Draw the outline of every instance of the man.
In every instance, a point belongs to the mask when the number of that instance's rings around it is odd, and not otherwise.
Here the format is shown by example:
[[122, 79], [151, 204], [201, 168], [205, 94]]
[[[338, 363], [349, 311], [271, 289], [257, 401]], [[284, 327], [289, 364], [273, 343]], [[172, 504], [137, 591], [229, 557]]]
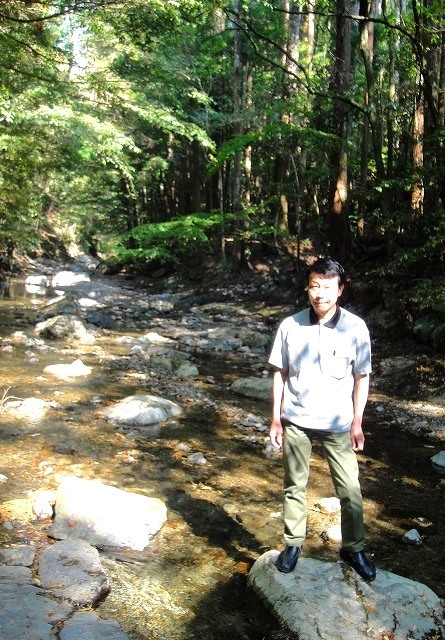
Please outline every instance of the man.
[[341, 505], [342, 548], [339, 555], [364, 579], [370, 581], [376, 577], [375, 567], [365, 555], [363, 509], [356, 452], [363, 450], [365, 437], [362, 428], [362, 418], [368, 395], [371, 366], [371, 353], [369, 333], [363, 320], [339, 306], [338, 301], [344, 289], [345, 274], [341, 265], [332, 258], [320, 258], [307, 271], [307, 288], [310, 307], [285, 319], [278, 328], [269, 361], [276, 369], [273, 382], [273, 415], [270, 430], [270, 441], [276, 447], [283, 447], [284, 483], [284, 532], [285, 548], [279, 555], [276, 565], [279, 572], [288, 573], [295, 568], [306, 534], [306, 490], [309, 474], [309, 461], [314, 436], [320, 440]]

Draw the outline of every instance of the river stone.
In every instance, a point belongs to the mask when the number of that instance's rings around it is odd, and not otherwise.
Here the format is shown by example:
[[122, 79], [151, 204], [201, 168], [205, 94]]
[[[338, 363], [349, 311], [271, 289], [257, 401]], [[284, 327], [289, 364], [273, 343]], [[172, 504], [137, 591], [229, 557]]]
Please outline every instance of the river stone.
[[155, 332], [150, 332], [139, 338], [140, 342], [158, 345], [175, 345], [178, 343], [171, 338], [165, 337]]
[[431, 461], [435, 469], [442, 473], [445, 473], [445, 451], [441, 451], [435, 455], [431, 458]]
[[176, 371], [177, 375], [185, 377], [194, 378], [198, 376], [199, 372], [198, 368], [195, 364], [188, 362], [184, 362], [179, 365]]
[[0, 548], [0, 564], [15, 566], [31, 567], [34, 561], [36, 549], [33, 545], [22, 544], [9, 547], [4, 547]]
[[431, 340], [434, 348], [442, 352], [445, 352], [445, 322], [437, 326], [434, 330], [431, 335]]
[[18, 418], [26, 418], [33, 422], [42, 418], [49, 406], [49, 403], [39, 398], [30, 397], [22, 400], [7, 401], [3, 407], [7, 410], [12, 410]]
[[154, 534], [162, 527], [167, 518], [166, 506], [161, 500], [124, 491], [117, 488], [105, 485], [98, 481], [87, 480], [75, 477], [67, 477], [62, 482], [56, 495], [55, 518], [48, 534], [57, 539], [80, 539], [100, 548], [127, 548], [140, 551], [146, 548]]
[[49, 281], [46, 275], [31, 275], [26, 277], [25, 282], [26, 285], [30, 285], [45, 288], [49, 286]]
[[272, 550], [262, 555], [254, 564], [249, 575], [249, 584], [267, 603], [281, 623], [304, 640], [356, 640], [360, 638], [379, 640], [386, 635], [393, 640], [420, 640], [428, 633], [438, 630], [443, 631], [439, 624], [443, 619], [444, 612], [439, 597], [426, 586], [378, 568], [376, 580], [368, 584], [343, 562], [332, 563], [304, 557], [300, 558], [295, 571], [289, 574], [280, 573], [275, 567], [278, 551]]
[[75, 605], [82, 606], [91, 606], [110, 591], [109, 580], [101, 565], [98, 551], [83, 540], [62, 540], [48, 547], [40, 553], [39, 564], [39, 576], [42, 587], [55, 596], [69, 601]]
[[31, 569], [24, 567], [0, 566], [0, 640], [48, 640], [53, 637], [53, 626], [59, 622], [65, 620], [71, 613], [74, 607], [66, 602], [59, 602], [49, 595], [45, 594], [42, 589], [34, 584]]
[[69, 271], [61, 271], [56, 274], [52, 279], [51, 284], [53, 288], [73, 286], [82, 282], [90, 282], [90, 276], [86, 273], [77, 272]]
[[422, 544], [422, 537], [418, 531], [417, 529], [412, 529], [405, 533], [403, 537], [403, 541], [409, 544], [414, 545], [418, 545]]
[[75, 613], [70, 619], [65, 622], [63, 627], [59, 633], [60, 640], [128, 640], [128, 636], [123, 631], [119, 624], [115, 621], [101, 619], [94, 611], [81, 611]]
[[78, 377], [84, 377], [90, 375], [92, 371], [90, 367], [86, 366], [79, 358], [70, 364], [63, 364], [49, 365], [43, 369], [45, 372], [65, 380], [69, 378]]
[[257, 331], [253, 331], [246, 328], [242, 328], [237, 331], [236, 336], [241, 339], [243, 344], [249, 347], [254, 349], [265, 348], [269, 344], [270, 340], [270, 336], [261, 333]]
[[341, 507], [340, 500], [336, 497], [331, 497], [329, 498], [323, 498], [316, 502], [315, 506], [320, 509], [324, 513], [333, 514], [341, 512]]
[[270, 401], [272, 394], [272, 386], [273, 382], [272, 378], [260, 378], [254, 377], [252, 378], [238, 379], [234, 381], [230, 387], [231, 391], [237, 394], [262, 400]]
[[111, 421], [120, 425], [143, 426], [163, 422], [172, 417], [178, 416], [182, 414], [182, 410], [180, 406], [166, 399], [151, 395], [141, 395], [129, 396], [112, 407], [106, 408], [104, 412], [105, 417]]
[[74, 315], [58, 315], [37, 323], [35, 330], [37, 334], [50, 339], [70, 339], [85, 340], [91, 335], [82, 321]]
[[414, 324], [413, 329], [413, 333], [416, 338], [422, 342], [427, 343], [430, 339], [432, 333], [437, 326], [439, 322], [438, 317], [434, 315], [428, 315], [417, 320]]

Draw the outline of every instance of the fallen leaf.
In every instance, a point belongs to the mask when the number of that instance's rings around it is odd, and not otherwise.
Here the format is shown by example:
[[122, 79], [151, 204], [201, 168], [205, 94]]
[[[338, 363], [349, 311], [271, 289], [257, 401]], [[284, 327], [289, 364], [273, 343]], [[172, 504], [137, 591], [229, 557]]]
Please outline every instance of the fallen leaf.
[[365, 610], [369, 612], [377, 615], [377, 612], [375, 608], [369, 605], [365, 605]]

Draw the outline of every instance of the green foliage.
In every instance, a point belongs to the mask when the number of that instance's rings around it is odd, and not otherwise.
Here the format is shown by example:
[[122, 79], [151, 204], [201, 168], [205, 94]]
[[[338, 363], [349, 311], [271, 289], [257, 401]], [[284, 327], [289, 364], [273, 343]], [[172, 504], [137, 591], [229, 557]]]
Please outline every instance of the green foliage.
[[423, 279], [416, 283], [413, 288], [408, 290], [407, 301], [410, 307], [416, 316], [427, 313], [437, 313], [444, 318], [445, 314], [445, 297], [437, 293], [445, 291], [445, 277], [443, 276], [437, 276], [431, 279]]
[[306, 147], [310, 148], [320, 146], [327, 150], [337, 143], [336, 136], [308, 127], [299, 127], [291, 124], [281, 123], [270, 124], [265, 126], [255, 133], [250, 133], [242, 135], [235, 135], [221, 145], [218, 152], [211, 162], [209, 168], [209, 174], [211, 175], [217, 171], [224, 163], [232, 159], [237, 154], [245, 150], [248, 145], [255, 145], [259, 156], [262, 149], [268, 149], [272, 148], [276, 151], [281, 150], [292, 153], [298, 147]]
[[174, 219], [166, 222], [145, 224], [137, 227], [120, 237], [120, 246], [116, 247], [115, 258], [119, 261], [129, 263], [140, 269], [152, 264], [182, 264], [199, 259], [206, 252], [212, 252], [212, 240], [216, 232], [228, 221], [216, 211], [204, 214], [193, 214]]
[[[275, 243], [288, 238], [283, 212], [287, 207], [289, 224], [300, 225], [301, 235], [309, 234], [315, 246], [327, 246], [335, 169], [332, 157], [341, 137], [333, 136], [338, 104], [332, 84], [336, 31], [335, 5], [329, 0], [301, 5], [301, 15], [286, 15], [275, 2], [216, 0], [127, 0], [118, 4], [102, 0], [74, 3], [1, 1], [2, 27], [0, 35], [0, 253], [16, 245], [24, 249], [37, 247], [40, 230], [56, 223], [85, 247], [107, 248], [136, 265], [196, 260], [214, 249], [223, 233], [243, 242]], [[371, 85], [363, 63], [358, 23], [352, 20], [352, 67], [348, 94], [342, 97], [348, 112], [347, 137], [343, 140], [348, 178], [347, 222], [351, 228], [365, 217], [364, 235], [387, 233], [399, 251], [393, 269], [418, 273], [423, 265], [443, 264], [443, 227], [438, 209], [443, 172], [444, 130], [429, 120], [423, 140], [426, 172], [413, 163], [412, 115], [422, 79], [440, 77], [439, 69], [425, 68], [438, 58], [442, 1], [434, 0], [423, 5], [413, 4], [402, 9], [391, 0], [375, 27]], [[410, 205], [411, 185], [424, 178], [426, 210], [417, 217]], [[371, 120], [367, 175], [363, 176], [362, 147], [365, 112]], [[360, 195], [366, 191], [367, 212], [361, 209]], [[220, 213], [195, 213], [219, 207]], [[435, 111], [426, 103], [425, 118]]]

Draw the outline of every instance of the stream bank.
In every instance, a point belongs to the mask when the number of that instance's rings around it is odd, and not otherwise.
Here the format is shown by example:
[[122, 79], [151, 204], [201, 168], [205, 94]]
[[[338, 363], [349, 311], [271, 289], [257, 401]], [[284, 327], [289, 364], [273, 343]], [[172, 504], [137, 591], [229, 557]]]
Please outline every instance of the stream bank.
[[[22, 398], [37, 396], [54, 404], [48, 416], [10, 419], [3, 415], [1, 472], [7, 479], [0, 487], [3, 544], [29, 540], [42, 547], [48, 544], [46, 531], [50, 522], [36, 518], [31, 505], [42, 492], [53, 492], [66, 474], [99, 479], [114, 486], [165, 500], [169, 514], [168, 521], [143, 553], [102, 553], [102, 562], [113, 587], [98, 609], [100, 615], [118, 620], [132, 640], [203, 638], [266, 638], [272, 640], [287, 637], [246, 587], [246, 576], [254, 560], [268, 549], [281, 547], [281, 466], [279, 456], [271, 455], [266, 444], [270, 402], [236, 396], [229, 388], [236, 378], [268, 375], [266, 346], [279, 319], [289, 312], [292, 305], [268, 305], [260, 292], [243, 283], [228, 288], [221, 287], [204, 296], [171, 279], [152, 282], [116, 277], [91, 277], [92, 285], [72, 287], [74, 305], [84, 296], [100, 304], [81, 307], [80, 311], [98, 330], [94, 343], [68, 339], [35, 342], [35, 324], [49, 298], [15, 294], [2, 299], [2, 387], [7, 394]], [[365, 425], [367, 444], [360, 461], [368, 531], [368, 547], [377, 566], [423, 582], [444, 598], [442, 576], [444, 540], [444, 480], [431, 465], [430, 458], [443, 448], [443, 413], [439, 399], [443, 396], [443, 361], [423, 346], [374, 336], [374, 374]], [[102, 419], [100, 408], [141, 390], [170, 399], [185, 407], [185, 418], [170, 422], [142, 437], [138, 431], [118, 430]], [[319, 450], [315, 448], [309, 498], [312, 508], [305, 554], [336, 561], [338, 548], [322, 535], [335, 519], [316, 508], [320, 498], [332, 496], [329, 475]], [[151, 332], [180, 344], [180, 350], [189, 355], [200, 371], [196, 377], [181, 376], [170, 361], [164, 344], [148, 363], [137, 348], [141, 337]], [[43, 375], [46, 366], [80, 359], [93, 370], [88, 378], [62, 381]], [[422, 544], [412, 548], [403, 541], [404, 533], [415, 526], [421, 529]], [[243, 332], [266, 337], [265, 345], [250, 346], [240, 338]], [[205, 456], [206, 464], [191, 464], [184, 446]]]

